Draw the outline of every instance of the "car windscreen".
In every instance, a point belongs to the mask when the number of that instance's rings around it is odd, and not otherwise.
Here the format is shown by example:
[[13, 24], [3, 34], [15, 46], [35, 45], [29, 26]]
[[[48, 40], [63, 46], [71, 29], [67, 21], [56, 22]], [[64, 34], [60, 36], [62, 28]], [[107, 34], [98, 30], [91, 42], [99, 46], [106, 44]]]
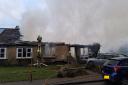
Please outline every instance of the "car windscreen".
[[104, 56], [98, 56], [95, 58], [100, 59], [104, 59]]
[[109, 59], [111, 60], [107, 60], [104, 64], [105, 65], [109, 65], [113, 66], [118, 64], [119, 62], [119, 60]]
[[98, 59], [109, 59], [115, 57], [115, 56], [103, 55], [105, 56], [101, 56], [95, 57]]

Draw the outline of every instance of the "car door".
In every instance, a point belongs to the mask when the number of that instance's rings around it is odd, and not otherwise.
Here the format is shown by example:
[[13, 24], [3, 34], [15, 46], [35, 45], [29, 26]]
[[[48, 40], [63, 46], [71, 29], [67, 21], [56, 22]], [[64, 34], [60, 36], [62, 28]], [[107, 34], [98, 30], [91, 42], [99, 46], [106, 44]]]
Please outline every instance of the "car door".
[[103, 65], [106, 61], [107, 60], [105, 56], [104, 56], [100, 58], [98, 62], [99, 62], [99, 65]]
[[123, 78], [127, 78], [128, 80], [128, 59], [121, 61], [120, 64], [120, 76], [121, 74]]
[[128, 59], [125, 63], [124, 61], [126, 67], [122, 68], [125, 70], [124, 78], [122, 80], [122, 85], [128, 85]]

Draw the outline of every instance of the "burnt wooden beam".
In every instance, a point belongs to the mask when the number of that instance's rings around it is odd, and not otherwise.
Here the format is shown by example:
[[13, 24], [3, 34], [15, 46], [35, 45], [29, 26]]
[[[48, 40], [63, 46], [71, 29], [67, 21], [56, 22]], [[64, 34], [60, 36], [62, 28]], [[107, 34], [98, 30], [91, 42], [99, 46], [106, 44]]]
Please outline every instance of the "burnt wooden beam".
[[76, 46], [75, 49], [75, 53], [78, 65], [79, 63], [80, 65], [80, 47]]

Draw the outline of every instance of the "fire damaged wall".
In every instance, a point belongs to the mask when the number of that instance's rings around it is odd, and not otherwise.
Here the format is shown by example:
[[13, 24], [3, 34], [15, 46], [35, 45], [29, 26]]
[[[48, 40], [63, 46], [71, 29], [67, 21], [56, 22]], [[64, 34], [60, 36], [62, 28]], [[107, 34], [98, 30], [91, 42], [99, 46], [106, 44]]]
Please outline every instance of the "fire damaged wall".
[[66, 60], [66, 58], [68, 54], [69, 50], [68, 46], [57, 46], [56, 49], [55, 56], [56, 54], [56, 59], [59, 60]]
[[[28, 43], [30, 44], [19, 43], [21, 44], [14, 44], [0, 45], [3, 47], [0, 47], [1, 48], [5, 48], [5, 52], [6, 51], [4, 55], [5, 55], [5, 58], [4, 59], [0, 59], [0, 65], [20, 65], [25, 66], [30, 64], [33, 63], [33, 64], [37, 62], [37, 48], [38, 50], [37, 44]], [[44, 56], [45, 52], [45, 46], [46, 45], [42, 44], [41, 55], [42, 62], [46, 62], [44, 61], [50, 58], [50, 59], [55, 62], [58, 61], [62, 61], [66, 60], [68, 53], [69, 50], [67, 49], [69, 49], [67, 45], [64, 44], [54, 45], [55, 49], [54, 50], [54, 54], [55, 55], [51, 54], [47, 57], [48, 56]], [[28, 56], [27, 55], [30, 53], [31, 55], [31, 57], [25, 57], [24, 55]], [[49, 57], [53, 57], [54, 55], [54, 59]], [[31, 49], [31, 51], [29, 52], [26, 51], [30, 51], [29, 50]], [[25, 50], [26, 52], [24, 52]], [[21, 57], [18, 57], [19, 56]]]

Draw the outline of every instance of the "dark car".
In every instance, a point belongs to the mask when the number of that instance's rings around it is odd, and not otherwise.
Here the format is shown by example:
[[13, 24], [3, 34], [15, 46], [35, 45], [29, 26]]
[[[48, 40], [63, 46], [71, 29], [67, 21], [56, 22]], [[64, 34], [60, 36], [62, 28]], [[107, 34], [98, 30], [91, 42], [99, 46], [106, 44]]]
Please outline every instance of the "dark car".
[[121, 57], [112, 58], [110, 59], [105, 63], [104, 64], [102, 70], [104, 80], [115, 82], [125, 80], [123, 79], [128, 79], [128, 57], [121, 56]]
[[88, 58], [86, 64], [90, 66], [91, 65], [99, 66], [103, 66], [103, 65], [108, 59], [113, 58], [119, 56], [116, 54], [104, 53], [100, 54], [102, 53], [98, 54], [96, 58]]

